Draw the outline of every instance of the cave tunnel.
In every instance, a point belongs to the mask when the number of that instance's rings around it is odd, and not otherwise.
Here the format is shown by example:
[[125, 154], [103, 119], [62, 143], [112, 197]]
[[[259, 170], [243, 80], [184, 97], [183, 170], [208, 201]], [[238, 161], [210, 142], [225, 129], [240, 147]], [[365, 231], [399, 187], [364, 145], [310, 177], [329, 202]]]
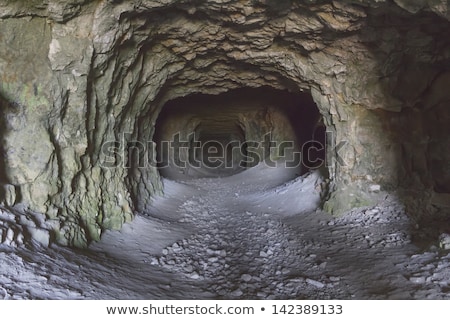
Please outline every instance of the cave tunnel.
[[2, 1], [0, 13], [0, 236], [0, 298], [121, 298], [320, 299], [355, 298], [384, 299], [449, 298], [450, 240], [450, 133], [449, 124], [450, 51], [448, 6], [442, 1], [290, 1], [255, 0], [155, 1], [105, 1], [53, 0], [38, 5], [36, 1]]
[[[325, 165], [325, 132], [318, 109], [310, 95], [303, 93], [296, 94], [267, 87], [235, 89], [219, 95], [197, 94], [169, 101], [164, 106], [156, 122], [155, 139], [159, 170], [163, 177], [174, 178], [217, 176], [231, 175], [264, 162], [274, 165], [297, 168], [300, 175], [310, 169], [315, 169]], [[282, 157], [284, 161], [278, 161]]]

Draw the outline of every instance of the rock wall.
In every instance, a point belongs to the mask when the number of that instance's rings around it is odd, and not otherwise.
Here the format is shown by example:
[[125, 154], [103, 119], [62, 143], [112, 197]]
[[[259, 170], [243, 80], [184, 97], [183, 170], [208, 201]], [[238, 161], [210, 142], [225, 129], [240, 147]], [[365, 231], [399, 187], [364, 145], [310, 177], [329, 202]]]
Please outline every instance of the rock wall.
[[303, 2], [291, 0], [127, 1], [52, 0], [44, 3], [37, 1], [0, 1], [0, 81], [2, 169], [0, 173], [3, 202], [9, 206], [20, 203], [33, 211], [44, 212], [54, 227], [55, 239], [62, 244], [85, 246], [89, 241], [98, 239], [103, 229], [118, 228], [146, 206], [153, 195], [162, 190], [157, 168], [127, 168], [102, 149], [112, 141], [120, 149], [124, 134], [131, 141], [152, 137], [159, 112], [167, 101], [195, 93], [219, 94], [236, 88], [269, 86], [276, 89], [310, 92], [323, 116], [327, 130], [333, 133], [328, 151], [331, 195], [324, 208], [336, 214], [355, 206], [366, 205], [376, 200], [378, 187], [387, 191], [406, 186], [405, 201], [418, 214], [418, 207], [431, 211], [449, 191], [450, 165], [448, 125], [450, 50], [449, 29], [450, 7], [447, 1], [388, 1], [372, 0], [326, 1], [312, 0]]

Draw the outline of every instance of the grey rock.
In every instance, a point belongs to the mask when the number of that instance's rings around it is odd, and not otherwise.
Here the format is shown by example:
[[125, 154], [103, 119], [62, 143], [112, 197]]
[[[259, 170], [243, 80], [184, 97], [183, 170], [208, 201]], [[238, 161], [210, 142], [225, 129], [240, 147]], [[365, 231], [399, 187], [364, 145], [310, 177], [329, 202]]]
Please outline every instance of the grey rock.
[[252, 276], [248, 274], [243, 274], [240, 279], [245, 282], [250, 282], [252, 280]]
[[198, 280], [202, 278], [201, 277], [197, 272], [194, 272], [190, 274], [189, 277], [194, 280]]
[[426, 278], [422, 276], [412, 276], [414, 277], [410, 277], [409, 279], [412, 283], [419, 284], [424, 284], [426, 282]]
[[29, 227], [27, 229], [28, 232], [31, 236], [31, 238], [40, 244], [45, 247], [48, 247], [50, 243], [50, 232], [47, 230], [41, 228]]
[[332, 276], [330, 276], [329, 279], [330, 281], [334, 282], [338, 282], [342, 279], [340, 277]]
[[442, 249], [446, 250], [450, 250], [450, 234], [444, 233], [439, 236], [439, 247]]
[[320, 289], [325, 287], [325, 283], [324, 285], [322, 282], [308, 278], [306, 279], [306, 283], [307, 283], [311, 285]]
[[243, 293], [240, 289], [238, 289], [234, 290], [232, 293], [231, 291], [231, 296], [236, 297], [240, 297], [244, 294]]

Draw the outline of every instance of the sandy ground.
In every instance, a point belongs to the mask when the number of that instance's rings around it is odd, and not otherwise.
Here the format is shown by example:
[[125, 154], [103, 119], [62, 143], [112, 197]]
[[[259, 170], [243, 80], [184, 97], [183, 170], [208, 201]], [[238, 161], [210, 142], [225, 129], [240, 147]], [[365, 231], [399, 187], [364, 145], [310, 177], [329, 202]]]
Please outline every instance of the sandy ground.
[[[402, 204], [394, 197], [389, 197], [377, 206], [355, 210], [337, 219], [317, 209], [320, 202], [320, 175], [315, 171], [299, 177], [291, 170], [265, 167], [261, 165], [230, 177], [195, 179], [180, 181], [164, 180], [165, 196], [154, 199], [152, 209], [144, 215], [140, 215], [120, 230], [106, 232], [100, 242], [91, 245], [89, 250], [78, 250], [50, 245], [11, 243], [4, 234], [0, 249], [0, 298], [7, 299], [446, 299], [450, 298], [450, 252], [438, 248], [439, 242], [422, 246], [415, 241], [419, 233], [404, 212]], [[11, 216], [2, 210], [0, 226], [11, 226]]]

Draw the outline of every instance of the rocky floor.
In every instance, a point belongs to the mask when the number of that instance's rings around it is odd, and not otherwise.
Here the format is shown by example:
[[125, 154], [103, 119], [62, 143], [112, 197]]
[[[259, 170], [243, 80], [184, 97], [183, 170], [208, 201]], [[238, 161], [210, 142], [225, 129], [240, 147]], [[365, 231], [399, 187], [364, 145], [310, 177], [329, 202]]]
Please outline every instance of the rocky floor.
[[154, 208], [145, 216], [140, 216], [121, 230], [107, 232], [100, 242], [83, 251], [54, 246], [46, 247], [36, 242], [32, 245], [19, 243], [13, 246], [7, 230], [0, 251], [0, 298], [9, 299], [274, 299], [450, 299], [450, 253], [438, 247], [446, 240], [445, 235], [424, 247], [415, 242], [422, 231], [415, 229], [404, 212], [402, 204], [392, 196], [377, 206], [353, 211], [339, 218], [334, 218], [314, 208], [320, 199], [321, 180], [316, 173], [293, 179], [292, 173], [259, 169], [225, 178], [205, 179], [176, 182], [166, 180], [166, 196], [154, 200]]
[[[235, 185], [232, 189], [228, 184], [216, 179], [203, 179], [189, 183], [202, 191], [202, 195], [185, 201], [178, 209], [184, 220], [195, 224], [199, 231], [190, 237], [165, 248], [160, 256], [154, 256], [150, 262], [187, 278], [206, 283], [205, 288], [218, 298], [307, 299], [384, 299], [445, 298], [447, 294], [446, 272], [450, 272], [449, 255], [445, 255], [436, 248], [434, 252], [419, 253], [412, 243], [409, 231], [411, 226], [402, 206], [392, 199], [379, 206], [349, 213], [345, 217], [334, 219], [319, 211], [289, 216], [272, 213], [278, 208], [264, 207], [248, 201], [247, 195], [242, 195], [243, 190]], [[290, 204], [273, 203], [273, 205], [286, 209]], [[427, 276], [420, 276], [424, 267]]]

